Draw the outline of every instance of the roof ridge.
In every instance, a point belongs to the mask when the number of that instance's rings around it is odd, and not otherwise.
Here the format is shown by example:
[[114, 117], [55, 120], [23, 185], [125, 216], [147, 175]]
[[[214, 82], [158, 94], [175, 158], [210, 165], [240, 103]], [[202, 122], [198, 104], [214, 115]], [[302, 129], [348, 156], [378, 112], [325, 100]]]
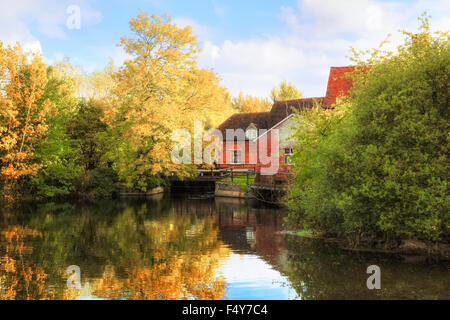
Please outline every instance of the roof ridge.
[[278, 100], [273, 103], [280, 103], [294, 101], [308, 100], [313, 99], [322, 99], [326, 97], [321, 96], [323, 97], [308, 97], [295, 99], [285, 100]]
[[348, 65], [346, 66], [331, 66], [330, 69], [333, 68], [335, 69], [340, 68], [354, 68], [358, 66], [359, 65]]
[[260, 114], [267, 113], [267, 111], [263, 111], [259, 112], [237, 112], [232, 115], [235, 115], [250, 114]]

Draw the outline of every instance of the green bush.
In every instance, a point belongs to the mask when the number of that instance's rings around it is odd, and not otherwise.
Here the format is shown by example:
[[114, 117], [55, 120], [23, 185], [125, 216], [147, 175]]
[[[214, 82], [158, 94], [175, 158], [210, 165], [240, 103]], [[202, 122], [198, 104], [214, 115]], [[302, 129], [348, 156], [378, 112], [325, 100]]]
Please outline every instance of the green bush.
[[87, 177], [88, 177], [86, 189], [87, 189], [87, 193], [91, 195], [95, 198], [106, 198], [114, 196], [118, 191], [118, 178], [117, 174], [113, 169], [109, 168], [98, 168], [89, 172]]
[[409, 34], [410, 40], [393, 55], [370, 59], [370, 70], [365, 74], [355, 75], [356, 86], [350, 99], [341, 103], [332, 111], [318, 110], [304, 117], [315, 125], [299, 131], [296, 135], [302, 147], [293, 158], [296, 169], [296, 182], [290, 192], [288, 202], [291, 212], [288, 220], [297, 227], [310, 228], [317, 232], [346, 236], [358, 243], [362, 239], [373, 239], [381, 238], [394, 240], [406, 238], [434, 241], [448, 241], [450, 232], [449, 195], [448, 190], [449, 116], [450, 51], [448, 34], [441, 34], [434, 37], [430, 34], [428, 22], [425, 18], [420, 35]]
[[39, 197], [46, 198], [63, 197], [68, 195], [75, 191], [74, 181], [81, 173], [80, 167], [71, 162], [65, 163], [67, 164], [58, 163], [51, 164], [41, 169], [36, 176], [31, 179], [31, 186], [34, 194]]

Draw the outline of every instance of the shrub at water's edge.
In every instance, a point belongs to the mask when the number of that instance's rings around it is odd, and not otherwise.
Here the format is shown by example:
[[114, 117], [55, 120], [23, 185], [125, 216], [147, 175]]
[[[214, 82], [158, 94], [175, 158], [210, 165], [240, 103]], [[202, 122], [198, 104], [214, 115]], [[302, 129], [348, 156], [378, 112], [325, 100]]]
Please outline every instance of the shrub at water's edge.
[[364, 61], [356, 54], [355, 61], [360, 67], [353, 75], [355, 86], [349, 99], [341, 100], [332, 111], [317, 108], [310, 112], [302, 114], [303, 119], [313, 125], [300, 128], [296, 135], [301, 147], [292, 158], [295, 168], [295, 180], [287, 198], [288, 207], [292, 210], [286, 222], [293, 227], [311, 229], [316, 233], [343, 237], [358, 246], [362, 241], [396, 244], [401, 239], [413, 239], [431, 242], [448, 242], [450, 233], [448, 182], [449, 111], [450, 55], [448, 33], [431, 34], [428, 19], [424, 16], [420, 34], [405, 33], [408, 39], [395, 54], [375, 51], [370, 59]]

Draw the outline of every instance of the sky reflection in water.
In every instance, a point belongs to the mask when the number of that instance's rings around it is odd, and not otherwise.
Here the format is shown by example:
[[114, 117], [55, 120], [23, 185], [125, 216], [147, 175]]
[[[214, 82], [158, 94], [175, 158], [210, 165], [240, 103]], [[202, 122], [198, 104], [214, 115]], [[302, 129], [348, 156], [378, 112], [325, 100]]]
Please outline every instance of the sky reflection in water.
[[[420, 257], [405, 257], [344, 251], [322, 241], [286, 235], [281, 232], [284, 211], [238, 200], [221, 198], [201, 200], [190, 200], [184, 197], [166, 196], [149, 199], [111, 200], [96, 204], [50, 203], [25, 207], [13, 212], [3, 210], [0, 215], [0, 299], [258, 299], [449, 299], [449, 264], [445, 262], [434, 263]], [[366, 267], [372, 264], [378, 264], [382, 271], [382, 290], [368, 290], [366, 286]], [[81, 289], [68, 289], [66, 269], [70, 265], [79, 265], [81, 272]]]

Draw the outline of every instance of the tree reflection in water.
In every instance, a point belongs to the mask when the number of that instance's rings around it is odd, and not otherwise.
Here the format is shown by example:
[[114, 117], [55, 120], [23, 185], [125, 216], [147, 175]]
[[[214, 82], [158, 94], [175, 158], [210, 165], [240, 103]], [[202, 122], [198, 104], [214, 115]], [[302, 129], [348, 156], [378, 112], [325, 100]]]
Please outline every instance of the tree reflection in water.
[[[165, 196], [160, 199], [130, 200], [113, 200], [95, 204], [51, 203], [31, 206], [0, 214], [0, 299], [216, 299], [233, 298], [242, 285], [233, 274], [246, 278], [247, 285], [272, 295], [254, 295], [255, 291], [240, 291], [244, 298], [267, 297], [278, 299], [293, 298], [315, 299], [354, 298], [449, 298], [448, 264], [407, 264], [392, 256], [360, 254], [341, 250], [322, 242], [281, 234], [283, 210], [251, 205], [240, 200], [226, 199], [189, 200], [184, 198]], [[382, 272], [382, 291], [369, 291], [365, 286], [367, 275], [364, 270], [371, 264], [380, 265]], [[79, 265], [81, 272], [82, 289], [68, 289], [66, 269], [70, 265]], [[258, 268], [239, 269], [245, 263], [258, 263]], [[247, 258], [236, 261], [236, 254]], [[295, 293], [286, 295], [285, 288]], [[277, 281], [282, 281], [277, 288], [273, 283]]]

